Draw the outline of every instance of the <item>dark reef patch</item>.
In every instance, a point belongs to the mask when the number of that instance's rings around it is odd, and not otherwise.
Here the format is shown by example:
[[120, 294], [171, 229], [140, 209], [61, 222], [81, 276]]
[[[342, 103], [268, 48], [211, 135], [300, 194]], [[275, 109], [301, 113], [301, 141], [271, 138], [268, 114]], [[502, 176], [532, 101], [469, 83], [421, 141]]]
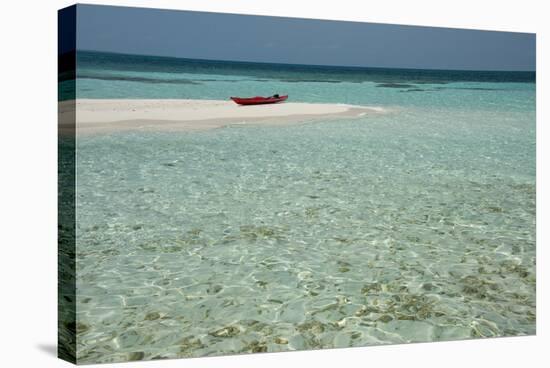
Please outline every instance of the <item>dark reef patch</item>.
[[399, 83], [380, 83], [376, 85], [376, 87], [389, 88], [414, 88], [415, 86], [411, 84]]

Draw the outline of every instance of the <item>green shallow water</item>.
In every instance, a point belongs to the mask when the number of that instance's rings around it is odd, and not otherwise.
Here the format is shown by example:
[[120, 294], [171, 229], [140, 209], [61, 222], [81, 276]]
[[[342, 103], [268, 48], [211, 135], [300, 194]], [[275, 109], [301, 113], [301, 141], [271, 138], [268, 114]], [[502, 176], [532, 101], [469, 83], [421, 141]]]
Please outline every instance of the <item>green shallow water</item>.
[[[368, 116], [355, 120], [322, 122], [282, 127], [232, 127], [197, 133], [122, 133], [77, 138], [77, 340], [79, 361], [84, 363], [355, 346], [535, 334], [535, 118], [533, 89], [519, 84], [521, 90], [496, 96], [490, 91], [467, 92], [477, 108], [463, 108], [464, 99], [451, 99], [464, 90], [434, 94], [434, 102], [414, 106], [391, 99], [389, 114]], [[495, 105], [499, 98], [508, 102]]]

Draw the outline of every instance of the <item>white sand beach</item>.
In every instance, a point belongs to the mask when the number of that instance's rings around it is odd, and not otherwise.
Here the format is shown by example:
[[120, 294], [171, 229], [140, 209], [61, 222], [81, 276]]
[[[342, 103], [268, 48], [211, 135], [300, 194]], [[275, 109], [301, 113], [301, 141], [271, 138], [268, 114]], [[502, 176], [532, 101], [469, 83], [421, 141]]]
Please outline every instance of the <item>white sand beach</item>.
[[289, 102], [273, 104], [246, 106], [240, 106], [231, 101], [213, 100], [165, 99], [77, 99], [75, 104], [75, 100], [59, 102], [59, 128], [61, 132], [71, 128], [74, 120], [76, 105], [76, 126], [78, 134], [101, 133], [107, 133], [116, 131], [139, 130], [191, 131], [218, 128], [230, 125], [263, 124], [278, 125], [341, 118], [354, 118], [370, 114], [382, 113], [386, 110], [379, 107], [357, 106], [341, 104], [322, 104]]

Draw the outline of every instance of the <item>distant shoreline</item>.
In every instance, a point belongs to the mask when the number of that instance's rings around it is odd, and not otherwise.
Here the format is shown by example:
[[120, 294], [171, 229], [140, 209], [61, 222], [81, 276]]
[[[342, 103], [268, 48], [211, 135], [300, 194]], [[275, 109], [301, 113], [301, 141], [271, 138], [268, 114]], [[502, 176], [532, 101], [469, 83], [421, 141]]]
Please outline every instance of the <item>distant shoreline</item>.
[[[275, 104], [248, 106], [238, 106], [233, 101], [217, 100], [163, 99], [79, 99], [59, 102], [59, 133], [71, 132], [75, 115], [77, 135], [109, 133], [120, 131], [198, 131], [219, 128], [231, 125], [287, 125], [309, 121], [326, 120], [340, 118], [356, 118], [369, 114], [377, 114], [387, 112], [381, 107], [360, 106], [337, 104], [288, 102]], [[74, 110], [76, 105], [76, 115]]]

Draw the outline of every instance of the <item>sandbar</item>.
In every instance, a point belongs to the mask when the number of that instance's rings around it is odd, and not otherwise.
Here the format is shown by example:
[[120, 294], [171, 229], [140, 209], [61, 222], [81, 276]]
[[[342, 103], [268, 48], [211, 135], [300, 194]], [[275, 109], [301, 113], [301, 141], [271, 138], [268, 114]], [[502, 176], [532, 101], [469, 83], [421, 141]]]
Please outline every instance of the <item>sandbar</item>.
[[340, 104], [289, 102], [273, 104], [246, 106], [240, 106], [229, 100], [153, 99], [79, 99], [59, 102], [59, 132], [70, 131], [76, 125], [77, 134], [111, 133], [112, 132], [138, 130], [165, 131], [194, 131], [218, 128], [234, 125], [280, 125], [345, 118], [356, 118], [369, 114], [377, 114], [385, 112], [384, 108], [369, 106], [360, 106]]

